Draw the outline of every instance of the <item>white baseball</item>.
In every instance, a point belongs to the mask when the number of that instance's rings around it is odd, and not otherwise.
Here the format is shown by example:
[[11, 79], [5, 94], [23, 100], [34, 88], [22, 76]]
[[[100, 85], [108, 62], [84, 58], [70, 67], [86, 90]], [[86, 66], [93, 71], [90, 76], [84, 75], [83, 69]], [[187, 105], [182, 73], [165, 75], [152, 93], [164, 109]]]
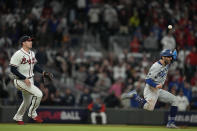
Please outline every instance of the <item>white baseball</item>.
[[172, 29], [172, 25], [168, 25], [168, 29]]

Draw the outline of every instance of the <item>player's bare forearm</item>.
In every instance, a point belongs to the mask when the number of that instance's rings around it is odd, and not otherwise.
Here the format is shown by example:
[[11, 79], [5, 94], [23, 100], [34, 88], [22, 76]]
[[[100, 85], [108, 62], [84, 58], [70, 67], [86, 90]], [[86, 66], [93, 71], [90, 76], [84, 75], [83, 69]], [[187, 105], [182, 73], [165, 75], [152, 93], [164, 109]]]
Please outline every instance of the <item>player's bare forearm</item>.
[[162, 84], [158, 84], [156, 87], [156, 88], [161, 89], [162, 88]]

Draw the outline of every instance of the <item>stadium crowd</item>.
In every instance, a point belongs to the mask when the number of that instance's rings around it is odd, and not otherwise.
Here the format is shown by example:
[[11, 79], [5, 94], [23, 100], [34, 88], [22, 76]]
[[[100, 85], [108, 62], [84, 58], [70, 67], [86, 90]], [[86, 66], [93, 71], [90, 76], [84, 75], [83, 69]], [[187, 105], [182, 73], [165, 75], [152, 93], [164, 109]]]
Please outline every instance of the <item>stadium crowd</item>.
[[[33, 42], [33, 46], [36, 52], [36, 57], [40, 65], [50, 70], [55, 74], [55, 81], [47, 81], [44, 83], [39, 75], [35, 74], [35, 82], [44, 94], [41, 105], [78, 106], [86, 106], [99, 97], [104, 101], [106, 107], [113, 108], [127, 108], [131, 107], [135, 108], [140, 106], [133, 101], [121, 101], [120, 96], [124, 93], [135, 88], [141, 95], [145, 84], [144, 80], [147, 72], [151, 64], [159, 59], [159, 52], [163, 49], [177, 49], [178, 53], [178, 60], [173, 63], [170, 68], [168, 79], [163, 88], [178, 96], [180, 104], [179, 110], [182, 111], [186, 110], [197, 109], [197, 49], [197, 1], [193, 0], [148, 0], [83, 0], [42, 0], [38, 1], [34, 0], [14, 0], [0, 0], [0, 81], [0, 95], [1, 99], [0, 104], [7, 105], [12, 105], [16, 104], [20, 96], [9, 77], [9, 65], [10, 57], [16, 49], [20, 48], [18, 41], [23, 34], [27, 34], [35, 37], [35, 41]], [[95, 48], [96, 52], [88, 52], [89, 48], [88, 43], [102, 48]], [[112, 40], [115, 36], [121, 39], [128, 38], [128, 41], [123, 40], [118, 44]], [[157, 103], [156, 108], [168, 108], [168, 105], [163, 103]], [[119, 53], [114, 47], [118, 45]], [[168, 25], [172, 25], [172, 29], [168, 28]], [[93, 41], [89, 40], [93, 37]]]

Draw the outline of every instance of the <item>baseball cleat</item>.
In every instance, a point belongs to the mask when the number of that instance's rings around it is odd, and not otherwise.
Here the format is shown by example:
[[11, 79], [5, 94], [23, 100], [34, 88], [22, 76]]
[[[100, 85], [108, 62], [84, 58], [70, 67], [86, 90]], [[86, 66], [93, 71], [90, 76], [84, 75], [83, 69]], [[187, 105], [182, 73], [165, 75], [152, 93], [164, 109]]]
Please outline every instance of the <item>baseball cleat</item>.
[[17, 121], [17, 124], [20, 125], [24, 125], [24, 122], [22, 121]]
[[121, 98], [122, 100], [127, 99], [129, 99], [134, 97], [134, 95], [138, 95], [137, 94], [136, 90], [133, 90], [129, 92], [122, 95]]
[[173, 128], [177, 129], [180, 128], [176, 126], [174, 122], [168, 122], [166, 126], [168, 128]]
[[37, 116], [34, 118], [33, 119], [34, 121], [38, 123], [42, 123], [43, 121], [41, 117]]
[[17, 119], [17, 117], [15, 115], [13, 119], [14, 120], [16, 121], [18, 125], [24, 125], [24, 123], [22, 119]]

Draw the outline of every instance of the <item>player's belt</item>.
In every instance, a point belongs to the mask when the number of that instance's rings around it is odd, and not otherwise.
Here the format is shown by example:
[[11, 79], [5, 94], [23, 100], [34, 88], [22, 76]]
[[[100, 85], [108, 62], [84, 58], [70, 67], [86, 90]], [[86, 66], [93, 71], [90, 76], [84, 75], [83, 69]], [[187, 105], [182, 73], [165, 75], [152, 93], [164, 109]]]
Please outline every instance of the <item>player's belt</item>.
[[[26, 77], [26, 79], [30, 79], [34, 77], [32, 76], [30, 77]], [[15, 79], [20, 80], [22, 79], [15, 78]]]

